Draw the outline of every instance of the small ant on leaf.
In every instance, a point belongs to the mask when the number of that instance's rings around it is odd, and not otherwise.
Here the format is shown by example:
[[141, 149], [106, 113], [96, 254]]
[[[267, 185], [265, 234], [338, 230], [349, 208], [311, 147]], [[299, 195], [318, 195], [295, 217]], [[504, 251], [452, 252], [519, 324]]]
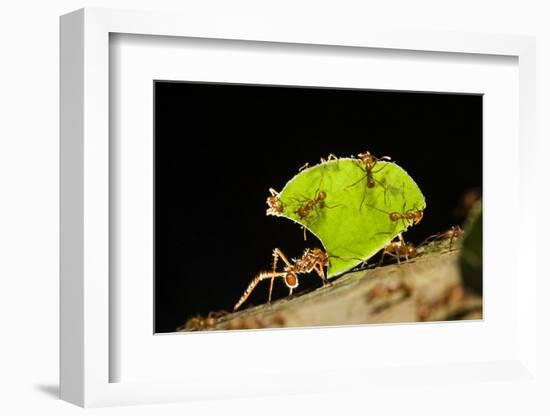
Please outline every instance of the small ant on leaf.
[[[334, 206], [327, 205], [325, 201], [327, 197], [326, 192], [322, 191], [317, 191], [313, 199], [302, 198], [299, 202], [301, 205], [293, 212], [301, 218], [299, 219], [305, 219], [309, 218], [311, 213], [315, 211], [317, 219], [320, 214], [319, 209], [327, 208], [330, 209], [342, 206], [342, 204], [332, 205]], [[306, 240], [306, 229], [304, 226], [304, 240]]]
[[[289, 297], [293, 291], [299, 284], [298, 277], [299, 274], [306, 274], [315, 271], [321, 279], [324, 287], [331, 284], [327, 279], [325, 274], [324, 267], [328, 266], [329, 262], [327, 254], [322, 250], [318, 248], [306, 249], [301, 258], [288, 260], [280, 249], [276, 248], [272, 252], [273, 258], [273, 268], [271, 272], [261, 272], [252, 280], [242, 296], [233, 308], [237, 310], [247, 299], [258, 284], [263, 280], [270, 279], [270, 285], [268, 302], [271, 302], [272, 291], [275, 278], [280, 277], [289, 289]], [[282, 271], [277, 271], [277, 265], [280, 258], [285, 265]]]
[[270, 187], [269, 191], [272, 195], [268, 197], [266, 202], [268, 206], [266, 213], [266, 215], [271, 215], [278, 216], [283, 213], [284, 209], [283, 203], [280, 200], [280, 193], [274, 189]]
[[313, 199], [309, 199], [304, 202], [295, 212], [301, 219], [305, 218], [309, 216], [311, 212], [319, 208], [327, 207], [324, 201], [325, 201], [327, 196], [324, 191], [318, 191]]
[[[384, 199], [386, 202], [386, 196], [387, 188], [379, 181], [374, 178], [374, 174], [379, 172], [383, 170], [387, 165], [382, 166], [381, 168], [375, 171], [374, 170], [378, 162], [382, 161], [387, 162], [391, 162], [391, 157], [385, 156], [378, 158], [373, 155], [368, 151], [364, 153], [360, 153], [357, 155], [358, 159], [358, 166], [362, 169], [366, 176], [364, 176], [354, 183], [346, 187], [346, 189], [356, 186], [359, 183], [364, 180], [366, 180], [366, 188], [372, 189], [377, 184], [384, 188]], [[366, 189], [365, 191], [360, 206], [360, 210], [361, 210], [365, 200], [366, 196]]]
[[412, 225], [416, 225], [422, 220], [423, 216], [423, 210], [416, 209], [412, 209], [406, 210], [406, 205], [404, 187], [402, 193], [404, 201], [403, 207], [401, 212], [395, 211], [389, 212], [381, 209], [370, 204], [366, 204], [367, 206], [387, 215], [392, 222], [396, 223], [401, 220], [406, 228]]
[[397, 221], [401, 220], [405, 227], [418, 224], [422, 220], [423, 216], [423, 210], [411, 209], [405, 211], [404, 207], [402, 212], [396, 212], [398, 211], [390, 212], [386, 211], [369, 204], [365, 204], [368, 206], [383, 213], [388, 215], [391, 221], [397, 223]]

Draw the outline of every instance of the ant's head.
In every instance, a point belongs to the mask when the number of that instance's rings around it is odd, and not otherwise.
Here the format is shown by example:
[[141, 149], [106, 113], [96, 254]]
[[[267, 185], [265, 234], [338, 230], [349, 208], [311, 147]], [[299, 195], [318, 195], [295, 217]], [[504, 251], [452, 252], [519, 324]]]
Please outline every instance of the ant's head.
[[397, 212], [391, 212], [389, 215], [390, 220], [395, 222], [401, 218], [401, 215]]
[[298, 278], [296, 273], [292, 272], [288, 272], [284, 277], [285, 283], [289, 288], [293, 289], [297, 287], [299, 282], [298, 283]]
[[367, 151], [363, 153], [359, 153], [358, 156], [361, 160], [368, 160], [372, 159], [372, 154], [368, 151]]
[[322, 264], [327, 265], [328, 263], [328, 257], [327, 253], [323, 250], [319, 248], [313, 248], [311, 251], [314, 257], [315, 256]]
[[327, 196], [325, 192], [324, 191], [320, 191], [317, 196], [317, 199], [320, 200], [325, 200]]
[[269, 196], [266, 202], [268, 206], [267, 215], [275, 215], [279, 214], [283, 212], [284, 208], [282, 203], [277, 196]]
[[369, 168], [374, 166], [375, 161], [374, 156], [368, 151], [364, 152], [366, 153], [360, 153], [358, 154], [358, 158], [362, 161], [365, 166]]

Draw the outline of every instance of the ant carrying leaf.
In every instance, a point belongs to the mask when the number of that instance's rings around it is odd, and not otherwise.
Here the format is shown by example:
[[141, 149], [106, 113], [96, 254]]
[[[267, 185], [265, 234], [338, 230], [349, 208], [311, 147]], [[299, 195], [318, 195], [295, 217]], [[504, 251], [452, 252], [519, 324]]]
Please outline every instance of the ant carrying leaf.
[[[252, 292], [261, 281], [270, 279], [270, 284], [268, 302], [271, 302], [272, 292], [275, 278], [282, 278], [285, 284], [289, 289], [289, 296], [292, 295], [294, 289], [298, 287], [299, 283], [298, 274], [306, 274], [315, 271], [321, 279], [324, 287], [330, 285], [326, 277], [324, 269], [329, 263], [328, 257], [324, 251], [318, 248], [310, 249], [306, 249], [301, 258], [288, 260], [280, 249], [276, 248], [272, 252], [273, 258], [273, 268], [271, 272], [261, 272], [251, 281], [244, 293], [234, 307], [236, 311], [248, 298]], [[282, 271], [277, 271], [278, 259], [283, 260], [284, 266]]]
[[[277, 199], [285, 209], [276, 216], [291, 219], [318, 237], [327, 253], [336, 253], [343, 258], [332, 258], [327, 270], [327, 278], [335, 277], [367, 261], [377, 253], [400, 232], [421, 220], [426, 204], [424, 197], [415, 181], [399, 166], [393, 162], [389, 163], [389, 157], [377, 158], [368, 152], [360, 153], [360, 158], [342, 158], [330, 157], [324, 162], [297, 173], [283, 188], [270, 203], [278, 213]], [[373, 208], [364, 209], [367, 205]], [[355, 258], [344, 258], [349, 255]]]

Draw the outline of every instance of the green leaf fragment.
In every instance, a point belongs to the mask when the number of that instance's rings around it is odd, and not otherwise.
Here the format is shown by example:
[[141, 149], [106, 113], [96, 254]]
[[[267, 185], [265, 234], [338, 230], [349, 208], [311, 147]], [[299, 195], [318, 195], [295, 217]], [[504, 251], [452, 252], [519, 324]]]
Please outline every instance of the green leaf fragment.
[[277, 215], [297, 222], [319, 238], [328, 254], [330, 262], [328, 273], [329, 278], [339, 275], [368, 260], [388, 243], [412, 224], [413, 220], [401, 219], [394, 221], [390, 218], [390, 213], [401, 213], [425, 210], [425, 199], [416, 183], [402, 168], [393, 162], [378, 161], [372, 171], [375, 186], [368, 187], [367, 175], [360, 161], [352, 158], [342, 158], [321, 163], [300, 172], [289, 181], [278, 196], [283, 208]]

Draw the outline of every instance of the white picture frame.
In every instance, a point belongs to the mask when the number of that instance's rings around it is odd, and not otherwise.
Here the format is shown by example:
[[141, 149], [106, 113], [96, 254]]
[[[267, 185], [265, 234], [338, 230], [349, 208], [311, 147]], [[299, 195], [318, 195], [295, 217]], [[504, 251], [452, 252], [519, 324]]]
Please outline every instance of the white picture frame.
[[[528, 37], [461, 33], [383, 32], [361, 28], [347, 31], [312, 27], [306, 33], [301, 26], [275, 26], [245, 16], [239, 21], [197, 19], [193, 16], [99, 9], [83, 9], [61, 17], [61, 372], [61, 398], [81, 406], [99, 406], [177, 401], [205, 398], [330, 391], [360, 385], [372, 387], [381, 381], [456, 380], [476, 382], [483, 380], [533, 380], [536, 375], [536, 306], [535, 301], [536, 273], [533, 261], [525, 261], [532, 254], [528, 243], [535, 240], [535, 217], [527, 214], [533, 205], [535, 133], [535, 39]], [[110, 347], [110, 313], [114, 308], [109, 279], [110, 271], [110, 172], [113, 168], [109, 145], [109, 100], [110, 88], [109, 65], [109, 35], [114, 33], [310, 45], [330, 45], [335, 48], [367, 48], [435, 52], [444, 54], [501, 55], [517, 58], [519, 70], [519, 127], [520, 151], [517, 162], [519, 167], [518, 218], [517, 261], [524, 267], [516, 301], [518, 327], [513, 352], [495, 361], [447, 362], [437, 365], [418, 362], [414, 369], [376, 368], [371, 365], [356, 369], [336, 364], [319, 373], [302, 370], [271, 372], [259, 383], [242, 372], [241, 377], [225, 373], [218, 367], [213, 371], [197, 371], [180, 381], [112, 382], [110, 367], [114, 361], [120, 359]], [[296, 330], [291, 332], [296, 343], [308, 335]], [[316, 336], [321, 344], [326, 333], [316, 332]], [[211, 375], [220, 372], [214, 383]], [[412, 326], [402, 331], [417, 331]], [[207, 355], [196, 360], [208, 360]], [[351, 356], [360, 352], [350, 351]]]

